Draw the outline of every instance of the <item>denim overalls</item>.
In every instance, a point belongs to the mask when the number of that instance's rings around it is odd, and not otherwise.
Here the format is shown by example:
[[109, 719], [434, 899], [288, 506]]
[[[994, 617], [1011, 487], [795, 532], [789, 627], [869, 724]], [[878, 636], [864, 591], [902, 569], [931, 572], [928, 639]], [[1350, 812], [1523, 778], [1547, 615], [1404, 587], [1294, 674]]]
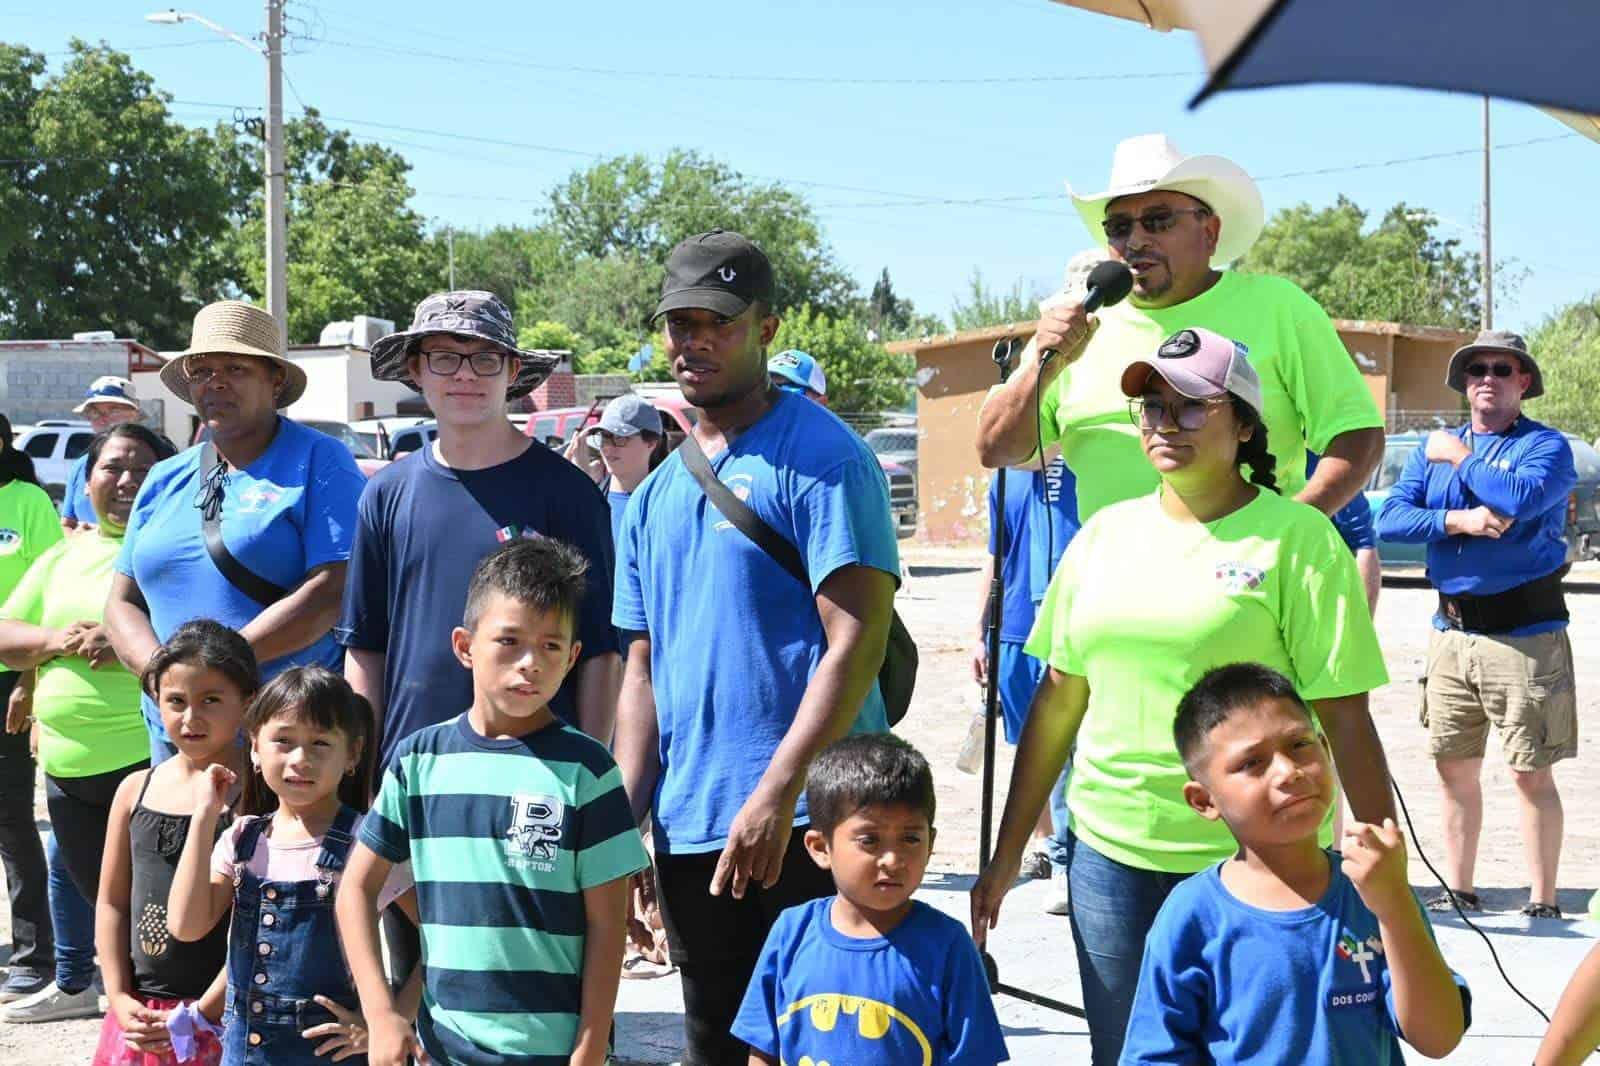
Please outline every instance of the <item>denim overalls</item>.
[[[237, 873], [231, 937], [227, 958], [228, 983], [223, 1062], [233, 1066], [324, 1066], [330, 1059], [313, 1054], [321, 1040], [309, 1040], [300, 1035], [309, 1027], [335, 1020], [330, 1012], [312, 1000], [318, 994], [357, 1010], [358, 1000], [340, 946], [334, 916], [335, 877], [344, 869], [359, 813], [344, 805], [325, 834], [317, 862], [318, 880], [280, 882], [262, 879], [246, 869], [271, 816], [253, 819], [241, 830], [236, 848]], [[346, 1063], [366, 1064], [363, 1054], [342, 1060]]]

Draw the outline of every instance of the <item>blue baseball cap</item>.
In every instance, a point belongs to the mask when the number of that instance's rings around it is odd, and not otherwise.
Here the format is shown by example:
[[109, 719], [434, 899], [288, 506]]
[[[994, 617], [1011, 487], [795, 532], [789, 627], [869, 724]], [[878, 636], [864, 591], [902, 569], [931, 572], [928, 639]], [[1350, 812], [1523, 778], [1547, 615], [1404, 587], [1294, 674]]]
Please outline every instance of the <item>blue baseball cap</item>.
[[789, 349], [772, 356], [768, 363], [768, 371], [780, 388], [806, 390], [825, 397], [827, 393], [826, 377], [823, 370], [815, 358], [806, 352], [796, 349]]
[[612, 399], [605, 407], [595, 429], [620, 437], [630, 437], [645, 431], [659, 436], [663, 435], [661, 417], [656, 408], [637, 394], [627, 393]]
[[129, 379], [113, 376], [103, 376], [94, 380], [89, 387], [82, 402], [72, 410], [76, 414], [83, 414], [89, 405], [97, 403], [106, 403], [127, 405], [137, 410], [140, 406], [133, 383]]

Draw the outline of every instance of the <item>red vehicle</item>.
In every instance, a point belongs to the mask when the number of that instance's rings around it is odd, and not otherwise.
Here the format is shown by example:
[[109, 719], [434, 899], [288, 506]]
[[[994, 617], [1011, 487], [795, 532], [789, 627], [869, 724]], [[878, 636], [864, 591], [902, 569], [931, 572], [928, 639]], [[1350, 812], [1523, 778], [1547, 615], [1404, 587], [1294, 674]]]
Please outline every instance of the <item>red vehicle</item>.
[[[604, 403], [597, 402], [589, 406], [552, 409], [531, 415], [524, 430], [529, 437], [563, 448], [575, 434], [598, 423]], [[897, 536], [902, 539], [916, 535], [918, 510], [915, 476], [907, 467], [879, 456], [878, 461], [889, 485], [891, 509], [894, 516]], [[698, 421], [699, 413], [681, 395], [659, 394], [644, 396], [661, 413], [669, 449], [675, 448]]]

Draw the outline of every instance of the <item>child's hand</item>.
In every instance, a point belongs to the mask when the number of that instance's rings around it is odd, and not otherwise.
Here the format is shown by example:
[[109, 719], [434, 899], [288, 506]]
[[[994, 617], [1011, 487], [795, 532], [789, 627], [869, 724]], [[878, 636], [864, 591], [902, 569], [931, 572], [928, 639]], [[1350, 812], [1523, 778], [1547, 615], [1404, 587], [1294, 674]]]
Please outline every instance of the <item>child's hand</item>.
[[368, 1045], [368, 1032], [361, 1014], [351, 1010], [326, 997], [318, 995], [313, 997], [314, 1001], [334, 1015], [335, 1021], [314, 1026], [304, 1031], [301, 1035], [308, 1040], [324, 1040], [315, 1050], [315, 1054], [320, 1057], [331, 1053], [333, 1061], [341, 1061], [346, 1058], [366, 1052]]
[[1414, 906], [1406, 872], [1406, 847], [1404, 839], [1392, 818], [1385, 818], [1382, 827], [1356, 822], [1346, 827], [1342, 846], [1343, 870], [1356, 888], [1362, 900], [1380, 921], [1391, 920], [1403, 912], [1403, 908]]
[[193, 787], [194, 814], [219, 815], [227, 806], [228, 793], [238, 777], [233, 771], [220, 764], [211, 764], [205, 772], [196, 778]]
[[132, 1050], [158, 1056], [164, 1055], [171, 1049], [170, 1034], [166, 1026], [168, 1011], [149, 1008], [132, 995], [122, 995], [112, 1002], [112, 1008], [123, 1032], [126, 1046]]
[[429, 1061], [409, 1022], [398, 1012], [388, 1011], [373, 1018], [367, 1022], [368, 1038], [368, 1059], [370, 1066], [406, 1066], [412, 1057], [419, 1063], [425, 1063]]

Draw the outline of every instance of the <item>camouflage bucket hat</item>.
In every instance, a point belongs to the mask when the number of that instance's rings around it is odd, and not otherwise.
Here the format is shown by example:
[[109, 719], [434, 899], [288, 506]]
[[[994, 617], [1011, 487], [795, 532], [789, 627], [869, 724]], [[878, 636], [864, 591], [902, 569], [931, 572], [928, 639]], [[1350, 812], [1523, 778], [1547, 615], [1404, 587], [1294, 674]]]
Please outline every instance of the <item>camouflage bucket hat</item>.
[[545, 381], [560, 362], [560, 356], [550, 352], [518, 349], [511, 313], [500, 298], [486, 291], [468, 290], [432, 294], [418, 304], [410, 329], [381, 337], [371, 348], [371, 374], [377, 380], [401, 382], [420, 392], [408, 371], [407, 362], [415, 341], [429, 335], [449, 334], [486, 340], [519, 359], [520, 368], [507, 387], [507, 399], [516, 399], [527, 395]]

